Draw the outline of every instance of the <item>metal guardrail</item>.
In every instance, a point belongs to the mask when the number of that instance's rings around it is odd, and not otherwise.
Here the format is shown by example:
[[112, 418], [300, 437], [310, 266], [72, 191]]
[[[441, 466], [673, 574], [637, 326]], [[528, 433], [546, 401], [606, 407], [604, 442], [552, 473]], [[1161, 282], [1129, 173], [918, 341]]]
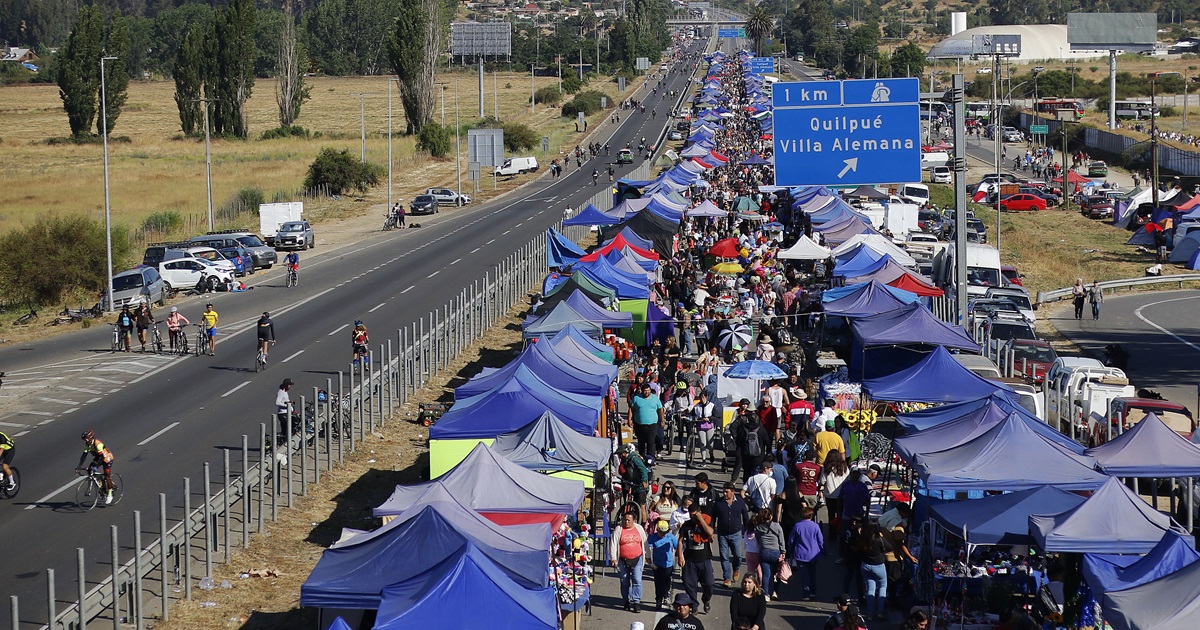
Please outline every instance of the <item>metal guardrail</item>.
[[[1184, 282], [1200, 282], [1200, 274], [1178, 274], [1163, 276], [1150, 276], [1139, 278], [1106, 281], [1097, 283], [1102, 293], [1106, 291], [1113, 292], [1120, 288], [1130, 288], [1160, 284], [1167, 284], [1176, 283], [1182, 290]], [[1037, 294], [1036, 304], [1042, 304], [1058, 301], [1072, 296], [1073, 286], [1044, 292], [1040, 291]]]

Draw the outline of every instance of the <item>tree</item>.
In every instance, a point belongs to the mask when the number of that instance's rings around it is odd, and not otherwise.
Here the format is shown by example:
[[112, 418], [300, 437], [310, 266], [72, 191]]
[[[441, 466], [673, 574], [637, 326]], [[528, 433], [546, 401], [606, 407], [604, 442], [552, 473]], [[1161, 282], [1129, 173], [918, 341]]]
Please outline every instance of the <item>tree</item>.
[[756, 51], [761, 55], [763, 42], [766, 37], [770, 34], [774, 26], [773, 18], [761, 6], [756, 8], [746, 17], [746, 32], [754, 41]]
[[118, 58], [105, 66], [104, 89], [107, 104], [99, 110], [107, 112], [107, 120], [97, 121], [97, 133], [111, 133], [127, 99], [127, 91], [130, 79], [126, 59], [130, 49], [130, 32], [127, 19], [118, 11], [113, 14], [106, 36], [104, 55]]
[[388, 48], [388, 52], [392, 67], [399, 80], [401, 99], [406, 116], [408, 134], [418, 133], [424, 125], [432, 120], [434, 107], [433, 82], [433, 68], [443, 47], [446, 27], [445, 7], [440, 0], [401, 0], [399, 14]]
[[[61, 216], [43, 213], [29, 227], [9, 231], [0, 237], [0, 294], [11, 303], [56, 305], [77, 289], [93, 294], [107, 284], [106, 233], [104, 224], [96, 219], [84, 216]], [[114, 264], [120, 269], [129, 256], [131, 248], [127, 230], [115, 224], [112, 231], [112, 247]]]
[[895, 50], [890, 59], [890, 74], [894, 77], [918, 77], [922, 76], [926, 63], [926, 56], [924, 51], [914, 42], [909, 41]]
[[198, 100], [203, 97], [204, 84], [202, 51], [207, 25], [198, 24], [189, 28], [178, 50], [173, 71], [176, 89], [174, 98], [178, 109], [182, 131], [187, 136], [195, 135], [202, 120], [201, 104]]
[[248, 136], [248, 128], [244, 105], [251, 95], [254, 82], [254, 64], [257, 53], [255, 37], [256, 8], [253, 0], [232, 0], [215, 25], [215, 49], [216, 71], [215, 76], [217, 101], [212, 124], [214, 132], [244, 138]]
[[844, 50], [845, 59], [847, 63], [847, 69], [853, 76], [865, 78], [877, 59], [880, 34], [878, 24], [872, 22], [860, 25], [851, 30], [846, 42]]
[[72, 137], [82, 137], [89, 133], [96, 116], [97, 94], [99, 87], [99, 60], [103, 53], [103, 11], [99, 6], [85, 6], [80, 8], [75, 23], [59, 56], [58, 86], [70, 128]]
[[284, 127], [291, 127], [299, 116], [302, 104], [309, 98], [310, 87], [306, 85], [304, 74], [306, 57], [297, 37], [293, 12], [289, 2], [285, 15], [285, 20], [279, 43], [278, 56], [276, 69], [277, 81], [276, 99], [278, 104], [280, 125]]

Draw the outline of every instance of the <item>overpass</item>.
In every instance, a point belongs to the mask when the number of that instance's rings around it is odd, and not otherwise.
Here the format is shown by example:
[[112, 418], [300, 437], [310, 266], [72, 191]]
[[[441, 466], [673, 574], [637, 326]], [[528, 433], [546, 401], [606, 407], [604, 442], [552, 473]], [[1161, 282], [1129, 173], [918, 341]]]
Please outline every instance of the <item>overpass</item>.
[[725, 19], [713, 21], [711, 20], [687, 19], [668, 19], [665, 24], [670, 27], [679, 26], [692, 26], [696, 27], [711, 26], [715, 26], [719, 28], [726, 27], [744, 27], [746, 23], [744, 19]]

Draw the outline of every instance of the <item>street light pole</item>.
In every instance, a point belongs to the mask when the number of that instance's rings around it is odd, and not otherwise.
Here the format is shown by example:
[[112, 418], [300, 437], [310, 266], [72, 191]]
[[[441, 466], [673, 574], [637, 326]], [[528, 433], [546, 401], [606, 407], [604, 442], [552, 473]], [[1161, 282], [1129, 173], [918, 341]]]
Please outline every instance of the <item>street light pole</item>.
[[460, 195], [462, 193], [461, 172], [460, 130], [461, 126], [459, 120], [459, 98], [458, 80], [456, 77], [455, 86], [455, 109], [456, 131], [456, 142], [455, 146], [456, 160], [457, 189]]
[[107, 137], [108, 133], [107, 124], [105, 60], [117, 60], [117, 56], [100, 57], [102, 124], [103, 162], [105, 219], [106, 231], [106, 243], [107, 263], [106, 267], [107, 283], [107, 302], [109, 310], [116, 310], [113, 301], [113, 269], [112, 247], [108, 152]]
[[365, 155], [366, 148], [365, 143], [365, 94], [360, 94], [360, 119], [361, 141], [361, 160], [364, 164], [366, 162]]
[[388, 100], [388, 193], [387, 212], [390, 213], [393, 206], [393, 147], [392, 143], [393, 131], [393, 113], [392, 82], [399, 79], [389, 77], [387, 85]]

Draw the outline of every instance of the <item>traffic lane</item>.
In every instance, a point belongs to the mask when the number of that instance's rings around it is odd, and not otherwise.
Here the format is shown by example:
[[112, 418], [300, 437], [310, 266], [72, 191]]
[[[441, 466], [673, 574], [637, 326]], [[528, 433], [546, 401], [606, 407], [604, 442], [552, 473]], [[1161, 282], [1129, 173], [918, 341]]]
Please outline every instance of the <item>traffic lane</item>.
[[1130, 357], [1127, 373], [1133, 385], [1156, 390], [1171, 401], [1186, 405], [1196, 413], [1197, 386], [1200, 382], [1200, 327], [1194, 315], [1200, 299], [1200, 291], [1164, 291], [1106, 298], [1101, 307], [1101, 320], [1091, 320], [1089, 307], [1085, 307], [1084, 320], [1075, 320], [1070, 306], [1057, 309], [1051, 318], [1056, 329], [1092, 357], [1103, 358], [1105, 345], [1120, 344]]

